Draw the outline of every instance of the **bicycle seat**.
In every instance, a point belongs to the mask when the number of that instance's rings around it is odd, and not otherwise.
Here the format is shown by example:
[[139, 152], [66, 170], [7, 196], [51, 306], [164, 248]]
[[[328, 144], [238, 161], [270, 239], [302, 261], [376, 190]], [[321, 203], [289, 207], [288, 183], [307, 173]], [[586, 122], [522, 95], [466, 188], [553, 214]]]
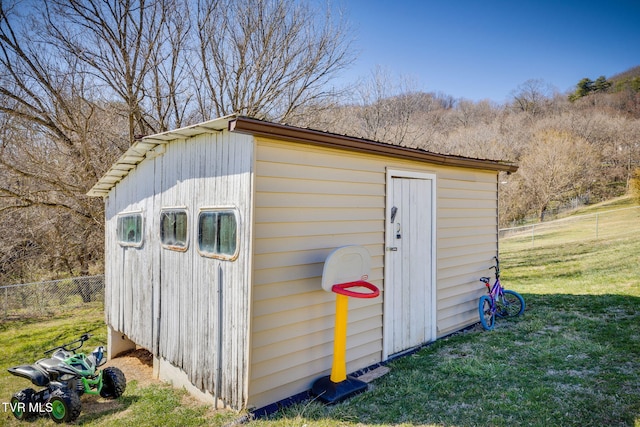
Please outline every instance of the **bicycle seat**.
[[480, 280], [481, 281], [485, 283], [489, 283], [490, 282], [490, 278], [488, 277], [481, 277]]

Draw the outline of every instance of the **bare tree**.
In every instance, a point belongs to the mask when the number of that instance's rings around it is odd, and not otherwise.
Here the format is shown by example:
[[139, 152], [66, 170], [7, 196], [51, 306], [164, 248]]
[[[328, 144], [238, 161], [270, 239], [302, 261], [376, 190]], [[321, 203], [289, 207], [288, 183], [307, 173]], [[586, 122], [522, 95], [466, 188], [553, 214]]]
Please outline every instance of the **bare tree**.
[[[41, 3], [16, 0], [0, 0], [0, 220], [0, 270], [0, 274], [23, 276], [31, 269], [16, 267], [16, 253], [28, 259], [27, 253], [39, 258], [40, 270], [85, 274], [102, 259], [103, 203], [84, 194], [139, 134], [159, 132], [229, 113], [237, 112], [278, 120], [290, 119], [332, 94], [328, 81], [352, 60], [345, 22], [335, 18], [330, 9], [319, 16], [309, 3], [291, 0], [113, 0], [45, 0]], [[19, 223], [25, 237], [9, 241], [17, 236], [15, 227], [10, 233], [3, 229]]]
[[[584, 110], [579, 101], [571, 105], [575, 108], [561, 114], [545, 117], [537, 121], [531, 128], [537, 131], [551, 128], [568, 132], [580, 137], [589, 142], [602, 160], [599, 167], [594, 172], [593, 178], [596, 182], [594, 189], [595, 196], [601, 198], [613, 197], [619, 195], [621, 189], [627, 189], [633, 170], [640, 162], [640, 120], [634, 119], [605, 110], [596, 109]], [[609, 93], [590, 97], [610, 97]]]
[[585, 191], [591, 183], [593, 174], [599, 163], [597, 153], [589, 143], [583, 139], [567, 132], [548, 129], [535, 134], [528, 151], [522, 158], [518, 174], [521, 184], [521, 197], [526, 198], [527, 204], [537, 212], [539, 219], [543, 220], [545, 212], [552, 202], [563, 202]]
[[[164, 130], [173, 123], [167, 118], [167, 114], [180, 106], [171, 105], [180, 74], [175, 71], [185, 30], [181, 20], [170, 21], [179, 8], [178, 2], [171, 0], [142, 0], [134, 1], [120, 0], [109, 2], [98, 0], [46, 0], [46, 32], [57, 49], [77, 59], [84, 71], [112, 94], [112, 98], [121, 100], [126, 107], [125, 115], [128, 119], [129, 138], [132, 143], [135, 135], [153, 133]], [[167, 60], [171, 67], [167, 70], [163, 68]], [[163, 93], [166, 87], [170, 93]], [[171, 32], [177, 26], [177, 32]], [[171, 23], [175, 27], [168, 28]]]
[[455, 103], [452, 99], [441, 94], [427, 93], [417, 90], [418, 85], [413, 79], [402, 76], [394, 76], [385, 68], [378, 66], [373, 70], [368, 78], [363, 78], [335, 98], [328, 98], [323, 103], [309, 105], [302, 110], [303, 117], [292, 124], [343, 134], [404, 146], [433, 149], [434, 135], [443, 130], [442, 119], [445, 113]]
[[465, 100], [460, 100], [456, 105], [453, 113], [456, 119], [459, 120], [462, 126], [467, 127], [482, 123], [491, 123], [502, 110], [502, 107], [487, 100], [476, 102]]
[[519, 111], [525, 112], [533, 116], [537, 116], [543, 113], [550, 103], [553, 96], [554, 91], [552, 87], [540, 79], [529, 79], [520, 85], [512, 92], [513, 104], [514, 108]]
[[293, 0], [198, 0], [197, 19], [199, 62], [193, 66], [193, 80], [203, 84], [193, 86], [197, 94], [199, 112], [202, 117], [219, 116], [236, 112], [250, 116], [278, 121], [290, 121], [307, 105], [316, 103], [333, 95], [328, 84], [337, 73], [351, 63], [353, 59], [345, 21], [335, 19], [329, 7], [324, 12], [315, 10], [307, 3]]
[[369, 78], [360, 81], [355, 87], [351, 98], [347, 101], [353, 106], [348, 127], [342, 130], [343, 132], [369, 139], [401, 145], [416, 145], [416, 136], [411, 122], [414, 115], [420, 112], [427, 112], [436, 108], [441, 109], [440, 105], [432, 95], [419, 92], [416, 88], [417, 84], [411, 79], [403, 76], [393, 77], [388, 69], [378, 66], [372, 72]]
[[[20, 223], [17, 230], [25, 231], [18, 247], [38, 254], [41, 259], [40, 268], [82, 274], [88, 273], [90, 266], [101, 258], [102, 240], [103, 207], [99, 200], [90, 199], [84, 195], [124, 147], [113, 142], [126, 140], [126, 135], [116, 133], [118, 122], [114, 119], [112, 105], [90, 101], [96, 95], [76, 57], [53, 49], [34, 15], [29, 15], [30, 10], [14, 7], [22, 3], [1, 2], [0, 7], [0, 167], [0, 214], [3, 220], [1, 225]], [[3, 259], [13, 259], [12, 251], [16, 250], [9, 240], [16, 234], [3, 229], [1, 238], [9, 253], [0, 254]]]
[[195, 56], [191, 47], [191, 34], [193, 30], [191, 22], [190, 9], [188, 2], [183, 0], [166, 1], [166, 7], [161, 9], [166, 16], [156, 48], [152, 51], [150, 77], [146, 80], [144, 105], [150, 116], [150, 121], [156, 122], [155, 131], [160, 132], [182, 127], [188, 124], [203, 120], [202, 116], [196, 115], [194, 91], [191, 86], [199, 84], [191, 80], [192, 76], [189, 64], [194, 62]]

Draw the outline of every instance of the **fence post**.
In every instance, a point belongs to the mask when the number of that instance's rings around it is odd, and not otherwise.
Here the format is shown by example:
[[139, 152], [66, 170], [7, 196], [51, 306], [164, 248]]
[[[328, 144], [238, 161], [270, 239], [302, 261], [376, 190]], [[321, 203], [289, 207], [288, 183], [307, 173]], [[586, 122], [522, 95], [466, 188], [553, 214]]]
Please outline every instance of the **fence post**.
[[8, 287], [5, 287], [5, 295], [4, 314], [4, 319], [6, 320], [8, 316]]
[[534, 247], [535, 231], [535, 224], [533, 224], [532, 227], [532, 233], [531, 237], [532, 241], [532, 248]]

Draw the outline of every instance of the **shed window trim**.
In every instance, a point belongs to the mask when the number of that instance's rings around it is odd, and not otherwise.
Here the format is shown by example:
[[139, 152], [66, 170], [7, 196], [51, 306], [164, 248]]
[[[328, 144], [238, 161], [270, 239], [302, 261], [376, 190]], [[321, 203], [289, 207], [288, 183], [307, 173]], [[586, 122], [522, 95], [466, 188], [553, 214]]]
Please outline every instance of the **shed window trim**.
[[132, 212], [125, 212], [118, 215], [117, 220], [116, 232], [118, 244], [124, 247], [142, 247], [144, 240], [144, 219], [141, 211], [134, 211]]
[[173, 208], [165, 208], [161, 209], [160, 214], [159, 234], [162, 247], [166, 249], [183, 252], [188, 250], [189, 243], [189, 226], [188, 213], [186, 207], [175, 207]]
[[198, 214], [197, 229], [197, 246], [198, 252], [201, 256], [218, 259], [232, 261], [238, 257], [239, 249], [239, 238], [238, 234], [239, 226], [239, 216], [236, 208], [202, 208]]

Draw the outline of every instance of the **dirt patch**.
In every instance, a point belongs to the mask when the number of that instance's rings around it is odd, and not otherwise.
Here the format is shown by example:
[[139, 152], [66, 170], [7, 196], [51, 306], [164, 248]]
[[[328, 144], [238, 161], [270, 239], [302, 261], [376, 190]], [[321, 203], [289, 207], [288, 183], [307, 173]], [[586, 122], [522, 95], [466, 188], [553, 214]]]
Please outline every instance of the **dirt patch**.
[[[126, 353], [108, 361], [101, 369], [111, 366], [119, 368], [124, 374], [128, 385], [135, 380], [139, 387], [146, 387], [155, 384], [162, 384], [161, 381], [153, 377], [153, 356], [146, 350], [142, 349], [138, 349]], [[104, 414], [115, 412], [118, 413], [118, 418], [125, 416], [128, 410], [120, 399], [114, 400], [105, 399], [95, 395], [86, 395], [82, 397], [82, 414], [90, 418], [99, 417]]]
[[[144, 349], [136, 349], [123, 354], [107, 362], [101, 369], [111, 366], [119, 368], [124, 374], [128, 385], [135, 380], [138, 388], [143, 388], [155, 385], [166, 385], [167, 383], [153, 377], [153, 355], [148, 351]], [[114, 400], [110, 400], [104, 399], [98, 396], [83, 396], [82, 403], [82, 413], [87, 415], [89, 418], [102, 416], [103, 414], [114, 413], [116, 418], [126, 418], [130, 410], [120, 399]], [[183, 394], [181, 401], [182, 406], [189, 407], [208, 406], [204, 417], [215, 417], [222, 410], [213, 408], [213, 406], [204, 404], [187, 393]]]
[[110, 360], [105, 366], [113, 366], [122, 370], [128, 383], [132, 381], [137, 381], [139, 387], [146, 387], [152, 384], [161, 384], [163, 382], [153, 377], [153, 357], [151, 353], [144, 349], [135, 349]]
[[[120, 355], [108, 362], [104, 367], [113, 366], [122, 370], [125, 375], [127, 382], [136, 381], [139, 388], [147, 387], [154, 384], [159, 385], [165, 385], [168, 383], [153, 377], [153, 356], [147, 349], [135, 349]], [[182, 399], [183, 406], [203, 406], [202, 402], [185, 393]], [[212, 409], [213, 413], [217, 410]]]

